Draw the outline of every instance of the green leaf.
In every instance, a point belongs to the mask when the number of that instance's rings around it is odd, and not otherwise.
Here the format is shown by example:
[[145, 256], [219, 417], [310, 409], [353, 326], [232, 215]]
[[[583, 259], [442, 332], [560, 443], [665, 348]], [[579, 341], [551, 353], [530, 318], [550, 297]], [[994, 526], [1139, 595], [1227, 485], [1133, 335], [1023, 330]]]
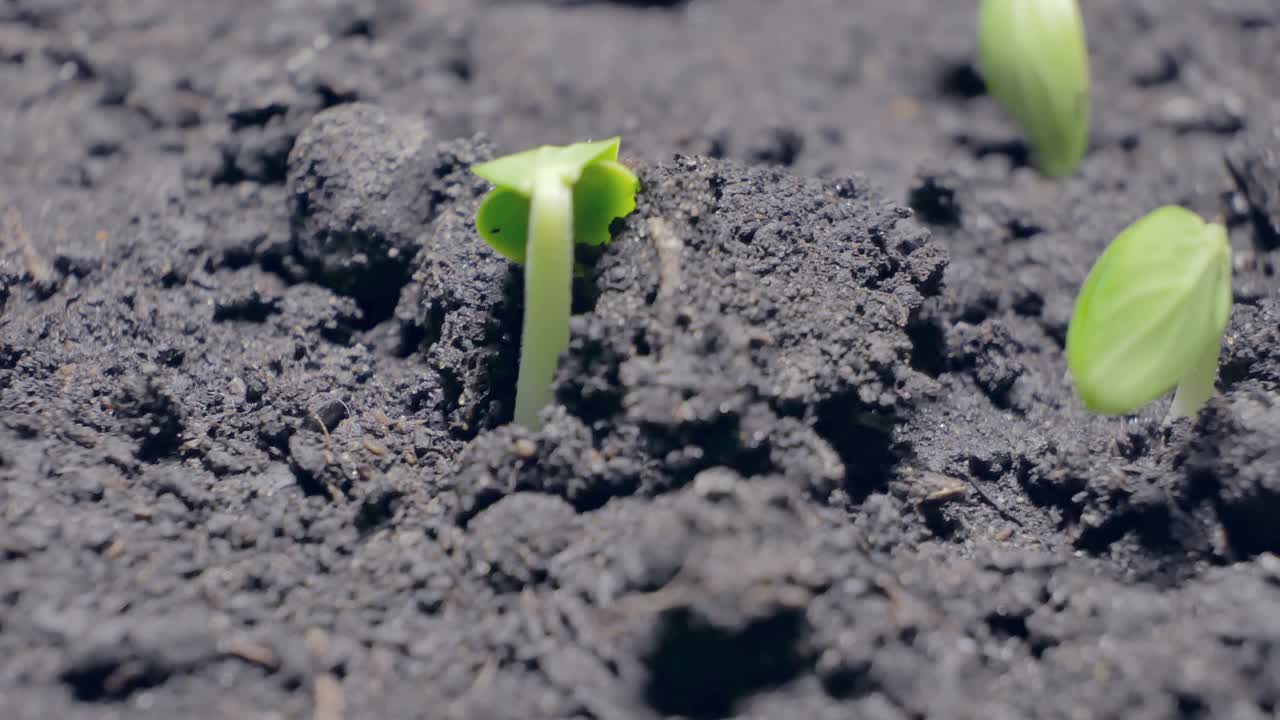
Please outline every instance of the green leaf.
[[573, 193], [574, 213], [574, 236], [577, 243], [595, 246], [607, 243], [610, 239], [610, 225], [614, 219], [628, 216], [636, 207], [635, 196], [639, 188], [639, 179], [627, 168], [614, 160], [601, 160], [584, 167]]
[[482, 238], [503, 256], [516, 263], [525, 263], [531, 198], [539, 183], [562, 182], [573, 187], [573, 231], [575, 242], [590, 245], [602, 245], [610, 240], [609, 226], [615, 218], [624, 217], [634, 211], [639, 182], [635, 174], [617, 161], [621, 139], [613, 138], [605, 141], [581, 143], [565, 147], [544, 146], [474, 166], [471, 171], [498, 186], [483, 199], [476, 217], [476, 227]]
[[500, 254], [519, 265], [524, 263], [526, 252], [528, 223], [531, 204], [530, 198], [503, 187], [499, 187], [490, 192], [481, 203], [476, 216], [476, 226], [483, 239]]
[[989, 92], [1022, 126], [1042, 171], [1049, 176], [1067, 175], [1075, 169], [1087, 149], [1091, 112], [1089, 59], [1083, 19], [1076, 0], [983, 0], [979, 12], [979, 50], [981, 70]]
[[[1230, 247], [1224, 226], [1206, 223], [1196, 214], [1181, 207], [1167, 206], [1154, 211], [1125, 229], [1103, 252], [1088, 275], [1079, 294], [1067, 336], [1067, 359], [1077, 392], [1091, 411], [1104, 414], [1129, 414], [1184, 383], [1197, 409], [1213, 392], [1204, 393], [1206, 359], [1217, 356], [1232, 304]], [[1213, 373], [1206, 380], [1212, 385]]]
[[584, 168], [591, 163], [602, 160], [616, 161], [620, 148], [620, 138], [615, 137], [604, 141], [578, 143], [567, 146], [545, 146], [517, 153], [473, 166], [472, 172], [499, 187], [508, 189], [526, 197], [532, 194], [536, 177], [547, 171], [556, 173], [566, 182], [571, 185], [577, 182]]

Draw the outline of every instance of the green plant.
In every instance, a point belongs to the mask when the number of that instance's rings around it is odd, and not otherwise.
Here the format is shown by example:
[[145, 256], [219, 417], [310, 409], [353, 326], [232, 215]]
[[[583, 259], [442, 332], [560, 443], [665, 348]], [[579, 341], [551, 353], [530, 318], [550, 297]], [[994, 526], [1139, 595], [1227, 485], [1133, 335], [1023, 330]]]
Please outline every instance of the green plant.
[[1198, 214], [1178, 206], [1164, 206], [1152, 212], [1122, 231], [1095, 262], [1079, 293], [1067, 336], [1068, 365], [1077, 391], [1090, 411], [1102, 414], [1128, 414], [1177, 387], [1170, 417], [1192, 416], [1213, 396], [1221, 345], [1232, 304], [1231, 251], [1225, 227], [1219, 223], [1206, 223]]
[[524, 319], [514, 421], [535, 430], [539, 425], [538, 413], [551, 400], [551, 385], [560, 355], [568, 346], [575, 244], [600, 245], [609, 242], [611, 221], [632, 213], [640, 181], [630, 170], [618, 162], [620, 138], [578, 144], [562, 147], [544, 146], [473, 166], [472, 172], [497, 186], [483, 200], [475, 217], [479, 234], [499, 253], [524, 267]]
[[983, 0], [979, 12], [979, 58], [983, 77], [989, 92], [1023, 127], [1041, 170], [1048, 176], [1065, 176], [1075, 169], [1087, 149], [1090, 120], [1090, 67], [1083, 19], [1076, 0]]

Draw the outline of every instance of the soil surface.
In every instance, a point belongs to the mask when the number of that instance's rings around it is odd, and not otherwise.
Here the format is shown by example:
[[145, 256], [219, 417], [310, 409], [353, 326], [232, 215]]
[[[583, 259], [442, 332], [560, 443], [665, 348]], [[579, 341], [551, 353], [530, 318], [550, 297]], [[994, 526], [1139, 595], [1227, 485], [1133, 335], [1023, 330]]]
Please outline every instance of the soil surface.
[[[1273, 0], [1084, 1], [1094, 72], [1093, 146], [1077, 174], [1053, 183], [1036, 174], [1017, 130], [985, 93], [974, 64], [974, 3], [931, 0], [713, 0], [604, 2], [508, 0], [6, 0], [0, 6], [0, 717], [27, 718], [443, 719], [870, 718], [1277, 718], [1280, 696], [1280, 8]], [[1235, 301], [1216, 399], [1193, 421], [1164, 422], [1167, 399], [1128, 419], [1090, 417], [1071, 393], [1062, 347], [1075, 293], [1097, 254], [1125, 225], [1165, 202], [1227, 220], [1235, 253]], [[604, 251], [583, 256], [572, 335], [542, 432], [510, 427], [521, 317], [521, 273], [480, 242], [470, 223], [485, 186], [467, 167], [508, 151], [616, 134], [645, 187]]]

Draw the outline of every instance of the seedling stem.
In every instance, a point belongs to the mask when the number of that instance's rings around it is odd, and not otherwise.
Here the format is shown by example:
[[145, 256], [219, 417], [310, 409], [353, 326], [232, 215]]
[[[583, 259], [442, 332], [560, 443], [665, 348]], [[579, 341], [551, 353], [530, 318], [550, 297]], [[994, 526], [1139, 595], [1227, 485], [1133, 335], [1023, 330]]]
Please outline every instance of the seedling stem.
[[560, 173], [544, 170], [537, 175], [530, 201], [529, 235], [525, 267], [524, 316], [521, 355], [514, 420], [525, 427], [537, 427], [539, 411], [551, 400], [551, 387], [560, 354], [568, 347], [572, 299], [573, 249], [573, 200], [571, 188]]
[[601, 245], [610, 241], [612, 221], [632, 213], [640, 181], [630, 170], [618, 162], [619, 138], [560, 147], [544, 146], [474, 166], [471, 171], [496, 185], [477, 209], [476, 227], [482, 238], [501, 255], [524, 266], [524, 314], [514, 422], [537, 430], [541, 411], [552, 399], [551, 389], [560, 356], [569, 345], [575, 244]]

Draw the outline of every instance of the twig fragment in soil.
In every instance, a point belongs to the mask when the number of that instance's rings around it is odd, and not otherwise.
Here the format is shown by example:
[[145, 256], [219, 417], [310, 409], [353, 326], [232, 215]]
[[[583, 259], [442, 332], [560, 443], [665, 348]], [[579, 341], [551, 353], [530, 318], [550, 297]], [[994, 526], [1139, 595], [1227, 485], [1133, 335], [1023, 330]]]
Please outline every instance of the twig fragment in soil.
[[274, 650], [269, 647], [241, 638], [233, 638], [223, 642], [220, 647], [220, 651], [227, 656], [234, 657], [269, 671], [276, 671], [280, 666], [280, 661]]
[[659, 297], [666, 298], [677, 291], [682, 281], [681, 255], [683, 248], [683, 243], [676, 235], [664, 218], [654, 217], [649, 220], [648, 225], [658, 255], [659, 267]]
[[314, 700], [314, 707], [313, 720], [343, 720], [345, 708], [345, 696], [341, 684], [331, 673], [325, 673], [315, 677], [313, 694]]
[[921, 494], [914, 500], [917, 508], [937, 507], [952, 502], [958, 502], [967, 498], [967, 488], [966, 484], [955, 478], [934, 473], [924, 473], [921, 477], [924, 487]]
[[[311, 408], [308, 415], [321, 429], [325, 439], [326, 463], [337, 463], [341, 469], [341, 464], [334, 459], [333, 444], [331, 435], [326, 425], [315, 408]], [[324, 479], [324, 486], [332, 501], [336, 503], [345, 503], [345, 497], [340, 488], [328, 479]], [[347, 408], [349, 416], [351, 410]], [[342, 404], [347, 407], [345, 403]]]
[[982, 502], [997, 512], [1001, 517], [1022, 528], [1022, 522], [1008, 512], [970, 478], [963, 480], [926, 471], [919, 476], [917, 486], [920, 490], [912, 493], [915, 506], [920, 510], [936, 509], [948, 503], [962, 501], [968, 498], [968, 490], [972, 489], [975, 496]]
[[29, 233], [24, 229], [19, 212], [15, 208], [10, 208], [5, 212], [4, 232], [0, 246], [6, 249], [12, 248], [22, 252], [27, 268], [28, 275], [37, 286], [48, 286], [53, 280], [54, 276], [53, 271], [49, 263], [36, 249]]

